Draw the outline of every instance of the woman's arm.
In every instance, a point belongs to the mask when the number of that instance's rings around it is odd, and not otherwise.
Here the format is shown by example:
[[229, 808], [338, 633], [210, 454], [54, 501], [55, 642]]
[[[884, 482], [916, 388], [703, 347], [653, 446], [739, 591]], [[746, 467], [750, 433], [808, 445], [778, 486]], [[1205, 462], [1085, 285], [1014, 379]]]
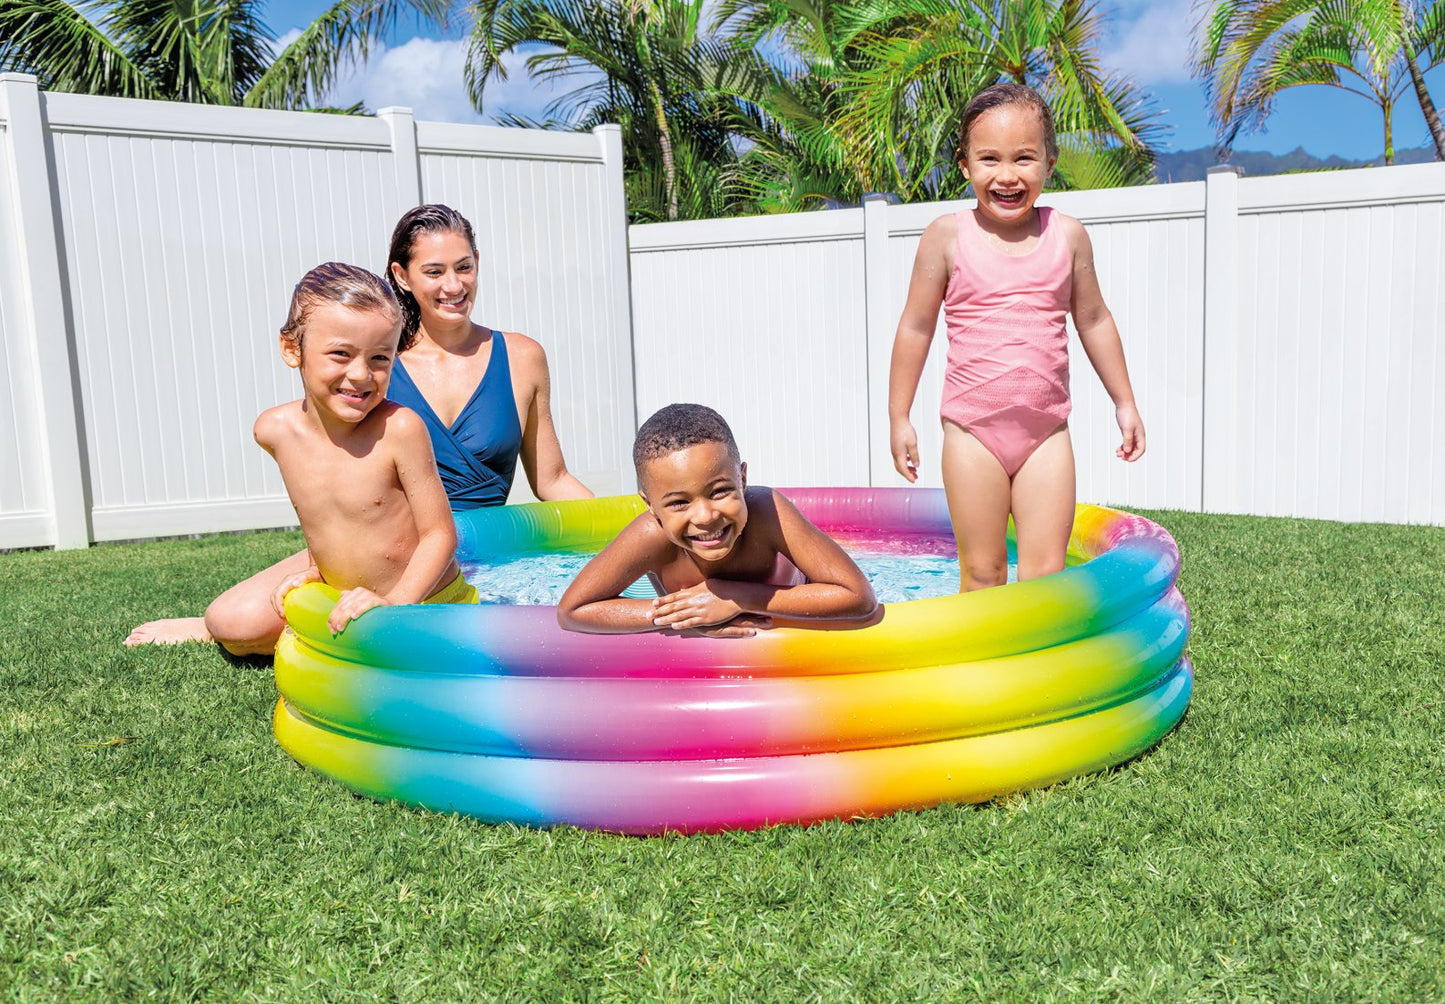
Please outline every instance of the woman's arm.
[[532, 492], [540, 501], [592, 498], [595, 494], [568, 471], [550, 411], [550, 375], [544, 348], [532, 338], [515, 333], [504, 334], [515, 376], [519, 378], [527, 404], [523, 412], [523, 433], [520, 458]]
[[895, 336], [890, 365], [889, 393], [890, 448], [897, 471], [910, 482], [916, 481], [919, 462], [916, 432], [911, 422], [910, 411], [936, 328], [938, 312], [948, 281], [951, 248], [956, 234], [956, 221], [952, 215], [936, 219], [924, 230], [915, 258], [908, 294]]
[[1116, 455], [1127, 461], [1137, 460], [1145, 452], [1145, 431], [1137, 409], [1117, 326], [1103, 298], [1095, 266], [1091, 242], [1084, 227], [1076, 220], [1066, 217], [1073, 258], [1071, 311], [1085, 352], [1114, 404], [1122, 439]]

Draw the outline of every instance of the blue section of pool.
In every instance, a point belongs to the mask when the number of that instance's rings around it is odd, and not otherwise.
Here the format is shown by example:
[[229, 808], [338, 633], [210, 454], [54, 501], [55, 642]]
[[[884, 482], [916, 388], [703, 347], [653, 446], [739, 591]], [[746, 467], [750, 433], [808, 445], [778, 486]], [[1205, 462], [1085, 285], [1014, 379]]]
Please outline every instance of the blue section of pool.
[[[570, 551], [529, 555], [497, 563], [462, 562], [462, 571], [469, 582], [476, 587], [482, 603], [522, 605], [554, 605], [576, 575], [593, 555]], [[958, 562], [952, 553], [940, 554], [938, 548], [921, 547], [913, 554], [873, 553], [850, 546], [849, 552], [868, 578], [880, 602], [894, 603], [923, 598], [949, 595], [957, 592], [959, 576]], [[640, 579], [623, 594], [635, 598], [651, 598], [657, 594], [646, 579]], [[1010, 582], [1016, 578], [1016, 568], [1010, 565]]]

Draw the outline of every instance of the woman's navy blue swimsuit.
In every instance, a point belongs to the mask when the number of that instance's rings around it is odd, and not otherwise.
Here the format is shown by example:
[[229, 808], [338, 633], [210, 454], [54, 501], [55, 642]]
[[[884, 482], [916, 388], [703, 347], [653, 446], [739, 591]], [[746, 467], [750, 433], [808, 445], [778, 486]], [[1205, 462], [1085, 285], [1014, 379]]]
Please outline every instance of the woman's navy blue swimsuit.
[[504, 504], [511, 488], [523, 436], [513, 394], [505, 337], [499, 330], [492, 335], [492, 354], [482, 379], [452, 426], [445, 425], [417, 388], [398, 355], [393, 366], [388, 398], [415, 411], [423, 419], [429, 433], [442, 482], [454, 511]]

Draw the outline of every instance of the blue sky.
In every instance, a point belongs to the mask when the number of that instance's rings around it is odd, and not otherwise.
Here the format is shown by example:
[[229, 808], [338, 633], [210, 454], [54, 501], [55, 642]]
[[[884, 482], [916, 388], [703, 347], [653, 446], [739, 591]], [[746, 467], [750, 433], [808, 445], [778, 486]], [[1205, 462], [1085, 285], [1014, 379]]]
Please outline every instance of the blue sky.
[[[484, 115], [471, 107], [462, 78], [466, 41], [459, 30], [446, 35], [405, 20], [384, 49], [338, 84], [331, 97], [339, 105], [361, 100], [372, 109], [395, 105], [412, 108], [420, 120], [484, 123], [504, 111], [538, 116], [555, 91], [532, 82], [517, 59], [509, 81], [489, 83]], [[1188, 74], [1188, 45], [1192, 0], [1105, 0], [1099, 6], [1109, 13], [1109, 37], [1102, 50], [1106, 67], [1126, 73], [1154, 94], [1165, 123], [1171, 127], [1166, 149], [1192, 149], [1214, 143], [1201, 90]], [[1277, 103], [1265, 131], [1240, 137], [1237, 149], [1284, 153], [1300, 146], [1319, 157], [1334, 154], [1361, 160], [1377, 157], [1383, 150], [1382, 121], [1376, 105], [1337, 88], [1303, 87], [1287, 92]], [[267, 23], [284, 41], [331, 4], [320, 0], [270, 0], [264, 7]], [[1413, 94], [1407, 91], [1396, 106], [1395, 143], [1397, 150], [1426, 145], [1430, 138]], [[1427, 76], [1438, 106], [1445, 103], [1445, 67]]]

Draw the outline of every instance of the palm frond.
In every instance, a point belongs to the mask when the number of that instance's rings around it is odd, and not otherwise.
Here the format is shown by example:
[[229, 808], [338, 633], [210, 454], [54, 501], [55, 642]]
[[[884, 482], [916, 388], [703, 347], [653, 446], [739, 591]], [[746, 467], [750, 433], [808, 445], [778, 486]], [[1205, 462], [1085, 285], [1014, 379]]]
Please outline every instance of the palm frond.
[[367, 57], [373, 46], [384, 38], [399, 16], [409, 12], [421, 20], [441, 25], [445, 22], [446, 6], [443, 0], [339, 0], [315, 20], [266, 67], [244, 91], [244, 104], [251, 107], [286, 108], [302, 107], [320, 100], [330, 90], [340, 70]]
[[35, 74], [46, 89], [137, 98], [157, 98], [164, 95], [130, 54], [77, 7], [62, 0], [6, 0], [0, 7], [0, 70]]

